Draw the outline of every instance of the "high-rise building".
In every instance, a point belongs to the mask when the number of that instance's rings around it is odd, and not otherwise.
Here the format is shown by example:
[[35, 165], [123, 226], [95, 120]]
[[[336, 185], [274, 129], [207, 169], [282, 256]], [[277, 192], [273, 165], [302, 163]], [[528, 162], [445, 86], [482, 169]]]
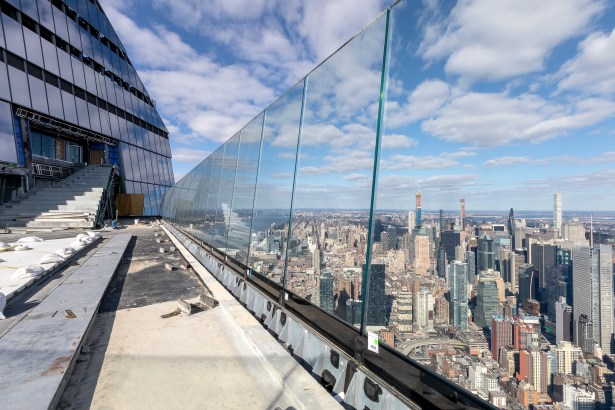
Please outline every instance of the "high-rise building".
[[495, 269], [495, 252], [494, 247], [493, 240], [491, 236], [487, 234], [484, 234], [479, 237], [478, 243], [478, 247], [477, 252], [478, 260], [477, 273], [491, 269]]
[[460, 209], [461, 215], [460, 217], [461, 229], [464, 230], [466, 225], [465, 203], [465, 199], [460, 199]]
[[535, 299], [537, 297], [538, 281], [538, 273], [532, 264], [522, 264], [516, 269], [518, 270], [519, 286], [519, 302], [522, 303], [527, 300], [531, 299]]
[[441, 245], [444, 249], [446, 254], [446, 258], [448, 262], [455, 259], [455, 248], [461, 244], [461, 233], [457, 231], [446, 230], [442, 232], [441, 241]]
[[553, 217], [554, 221], [553, 225], [556, 230], [558, 235], [561, 236], [562, 226], [562, 193], [555, 193], [553, 196]]
[[429, 237], [424, 235], [416, 235], [414, 239], [414, 259], [413, 261], [414, 273], [418, 275], [427, 275], [431, 266], [430, 262], [429, 241]]
[[[144, 215], [158, 215], [162, 195], [174, 182], [168, 132], [149, 95], [131, 62], [123, 45], [97, 1], [74, 1], [70, 8], [65, 1], [46, 1], [32, 2], [4, 1], [2, 5], [2, 23], [7, 41], [0, 41], [0, 108], [1, 140], [0, 162], [8, 165], [8, 172], [0, 171], [0, 185], [12, 191], [0, 198], [12, 199], [18, 191], [48, 186], [56, 176], [69, 174], [82, 164], [110, 164], [118, 167], [127, 193], [144, 194]], [[53, 175], [45, 171], [50, 166], [57, 170]]]
[[412, 233], [416, 226], [416, 215], [415, 211], [410, 210], [408, 213], [408, 233]]
[[[592, 353], [594, 350], [594, 345], [595, 341], [594, 334], [594, 325], [593, 323], [586, 314], [582, 314], [574, 320], [574, 341], [576, 345], [580, 347], [584, 353]], [[574, 313], [574, 307], [573, 310]]]
[[[386, 326], [386, 307], [385, 284], [385, 264], [371, 264], [369, 282], [367, 309], [366, 313], [368, 326]], [[366, 269], [365, 264], [362, 269]]]
[[499, 296], [497, 285], [495, 280], [485, 279], [481, 279], [478, 284], [477, 289], [475, 315], [475, 323], [480, 327], [491, 327], [491, 318], [495, 315], [499, 315], [500, 311]]
[[421, 290], [414, 294], [413, 303], [413, 318], [414, 324], [423, 329], [430, 331], [434, 329], [434, 301], [432, 293], [428, 290]]
[[396, 229], [394, 226], [388, 226], [387, 229], [387, 250], [393, 250], [397, 249], [398, 245], [398, 243]]
[[334, 309], [333, 281], [332, 275], [329, 271], [325, 271], [319, 278], [319, 290], [320, 302], [319, 306], [325, 311], [332, 314]]
[[538, 284], [539, 288], [543, 289], [547, 287], [546, 273], [548, 268], [557, 266], [557, 246], [548, 244], [531, 244], [531, 258], [530, 262], [538, 272]]
[[464, 331], [467, 331], [468, 319], [468, 306], [467, 273], [467, 264], [460, 261], [452, 261], [448, 266], [447, 282], [450, 290], [449, 300], [450, 302], [449, 308], [450, 324]]
[[398, 330], [402, 333], [407, 333], [413, 331], [413, 292], [405, 286], [403, 286], [397, 297], [397, 310], [398, 314], [397, 319], [398, 324], [397, 326]]
[[573, 248], [573, 314], [576, 321], [584, 314], [593, 323], [593, 338], [605, 354], [611, 354], [611, 341], [613, 333], [613, 319], [612, 300], [613, 294], [612, 277], [613, 273], [612, 256], [612, 247], [608, 245], [601, 245], [595, 248], [583, 246]]
[[578, 220], [571, 220], [564, 223], [562, 227], [562, 238], [572, 242], [576, 246], [586, 246], [589, 244], [586, 235], [586, 229], [584, 224]]
[[561, 296], [555, 304], [556, 336], [556, 343], [564, 341], [571, 341], [572, 316], [572, 306], [566, 304], [566, 298]]
[[500, 316], [495, 316], [492, 318], [491, 333], [491, 351], [493, 359], [499, 362], [499, 356], [501, 349], [507, 346], [511, 346], [513, 342], [512, 331], [513, 328], [511, 320]]
[[446, 277], [446, 265], [447, 267], [446, 258], [446, 253], [444, 247], [440, 246], [438, 249], [437, 258], [437, 265], [436, 267], [438, 274], [439, 277]]
[[422, 225], [422, 210], [421, 199], [421, 195], [420, 193], [416, 193], [416, 227], [421, 227]]
[[572, 374], [574, 362], [582, 358], [582, 351], [580, 347], [575, 346], [568, 341], [559, 341], [553, 350], [555, 354], [556, 358], [556, 373]]

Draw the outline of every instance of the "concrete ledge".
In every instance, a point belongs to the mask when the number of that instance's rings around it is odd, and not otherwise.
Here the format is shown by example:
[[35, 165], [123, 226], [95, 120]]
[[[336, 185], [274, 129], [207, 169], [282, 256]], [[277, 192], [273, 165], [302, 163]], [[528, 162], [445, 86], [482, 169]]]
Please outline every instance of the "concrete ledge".
[[338, 409], [343, 408], [280, 344], [256, 319], [247, 309], [242, 306], [186, 248], [163, 226], [162, 228], [190, 265], [203, 281], [214, 297], [219, 303], [219, 308], [229, 318], [229, 322], [233, 324], [233, 332], [253, 348], [251, 352], [245, 352], [249, 356], [258, 358], [263, 365], [280, 386], [296, 403], [300, 403], [302, 409]]
[[121, 234], [112, 238], [15, 326], [0, 339], [0, 351], [4, 352], [0, 366], [0, 395], [2, 408], [14, 409], [40, 409], [55, 408], [69, 377], [83, 342], [86, 338], [103, 296], [133, 235]]

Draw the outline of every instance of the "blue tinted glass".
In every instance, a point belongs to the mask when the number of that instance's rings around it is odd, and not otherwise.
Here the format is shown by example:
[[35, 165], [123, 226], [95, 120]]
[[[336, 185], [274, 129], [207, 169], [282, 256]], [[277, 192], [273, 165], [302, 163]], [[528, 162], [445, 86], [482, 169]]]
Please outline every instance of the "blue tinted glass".
[[8, 66], [8, 71], [10, 83], [11, 92], [13, 99], [16, 103], [27, 107], [31, 107], [30, 95], [29, 90], [27, 77], [26, 73], [11, 66]]
[[13, 127], [12, 123], [13, 117], [10, 105], [4, 101], [0, 101], [0, 145], [2, 148], [0, 151], [0, 161], [12, 163], [17, 163], [17, 155]]

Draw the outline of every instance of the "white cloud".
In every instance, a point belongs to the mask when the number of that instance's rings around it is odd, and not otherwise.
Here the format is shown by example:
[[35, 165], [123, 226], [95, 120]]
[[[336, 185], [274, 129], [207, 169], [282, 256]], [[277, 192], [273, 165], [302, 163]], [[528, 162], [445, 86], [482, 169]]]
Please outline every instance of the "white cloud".
[[610, 152], [605, 152], [597, 156], [591, 160], [591, 162], [608, 163], [615, 163], [615, 152], [613, 151], [608, 151]]
[[577, 56], [565, 63], [556, 76], [561, 79], [558, 85], [558, 90], [579, 90], [590, 93], [601, 95], [606, 95], [615, 93], [615, 63], [614, 59], [615, 53], [615, 29], [609, 33], [605, 33], [597, 32], [590, 35], [579, 44]]
[[172, 154], [173, 160], [177, 162], [182, 162], [195, 164], [205, 159], [211, 153], [208, 151], [181, 147], [173, 149]]
[[596, 15], [604, 9], [604, 2], [597, 0], [543, 0], [537, 2], [533, 0], [472, 0], [457, 3], [445, 20], [429, 22], [424, 29], [424, 38], [419, 49], [420, 54], [428, 61], [446, 59], [445, 69], [447, 73], [459, 75], [469, 80], [480, 79], [500, 80], [519, 75], [543, 70], [545, 59], [556, 46], [582, 33]]
[[490, 147], [523, 141], [538, 142], [561, 135], [567, 132], [594, 124], [615, 115], [615, 103], [606, 100], [589, 99], [571, 103], [567, 106], [552, 103], [539, 96], [531, 94], [524, 94], [517, 96], [510, 96], [504, 93], [486, 93], [468, 92], [455, 97], [432, 118], [422, 122], [421, 126], [422, 130], [445, 141], [462, 143], [477, 146]]
[[523, 157], [505, 156], [506, 157], [501, 157], [488, 160], [482, 165], [490, 167], [501, 166], [508, 166], [527, 163], [531, 161], [531, 158], [527, 157]]
[[458, 165], [458, 162], [453, 160], [437, 156], [427, 156], [421, 157], [406, 155], [394, 155], [385, 160], [381, 160], [381, 166], [385, 169], [393, 170], [406, 169], [419, 169], [423, 170], [428, 169], [438, 169], [454, 167]]

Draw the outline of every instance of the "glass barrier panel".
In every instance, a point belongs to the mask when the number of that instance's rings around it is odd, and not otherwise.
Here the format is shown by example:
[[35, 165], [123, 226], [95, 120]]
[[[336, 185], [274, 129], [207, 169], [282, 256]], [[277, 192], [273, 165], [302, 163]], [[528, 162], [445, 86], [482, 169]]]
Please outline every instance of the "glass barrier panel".
[[[382, 69], [386, 19], [381, 16], [308, 75], [302, 130], [292, 212], [291, 231], [287, 253], [286, 288], [329, 313], [353, 325], [360, 326], [363, 295], [361, 289], [369, 227], [377, 116]], [[383, 325], [385, 318], [382, 314], [374, 325]], [[384, 281], [378, 290], [384, 298]]]
[[240, 139], [240, 133], [237, 133], [224, 144], [224, 155], [222, 163], [222, 167], [219, 190], [218, 200], [213, 233], [214, 233], [212, 245], [224, 252], [226, 251], [227, 234], [231, 212], [234, 185], [237, 163], [237, 157]]
[[211, 156], [212, 160], [209, 187], [207, 201], [207, 210], [205, 215], [204, 228], [204, 240], [207, 244], [212, 245], [213, 241], [214, 228], [218, 207], [218, 199], [224, 154], [224, 150], [225, 146], [223, 145], [216, 150]]
[[249, 267], [277, 283], [281, 283], [284, 272], [284, 267], [290, 212], [292, 191], [300, 123], [304, 84], [303, 79], [267, 109], [263, 133], [262, 150], [259, 166], [252, 221], [250, 242]]
[[263, 112], [242, 129], [241, 133], [234, 187], [231, 210], [228, 219], [227, 255], [242, 263], [247, 263], [248, 251], [250, 240], [250, 235], [257, 175], [262, 134], [264, 113]]

